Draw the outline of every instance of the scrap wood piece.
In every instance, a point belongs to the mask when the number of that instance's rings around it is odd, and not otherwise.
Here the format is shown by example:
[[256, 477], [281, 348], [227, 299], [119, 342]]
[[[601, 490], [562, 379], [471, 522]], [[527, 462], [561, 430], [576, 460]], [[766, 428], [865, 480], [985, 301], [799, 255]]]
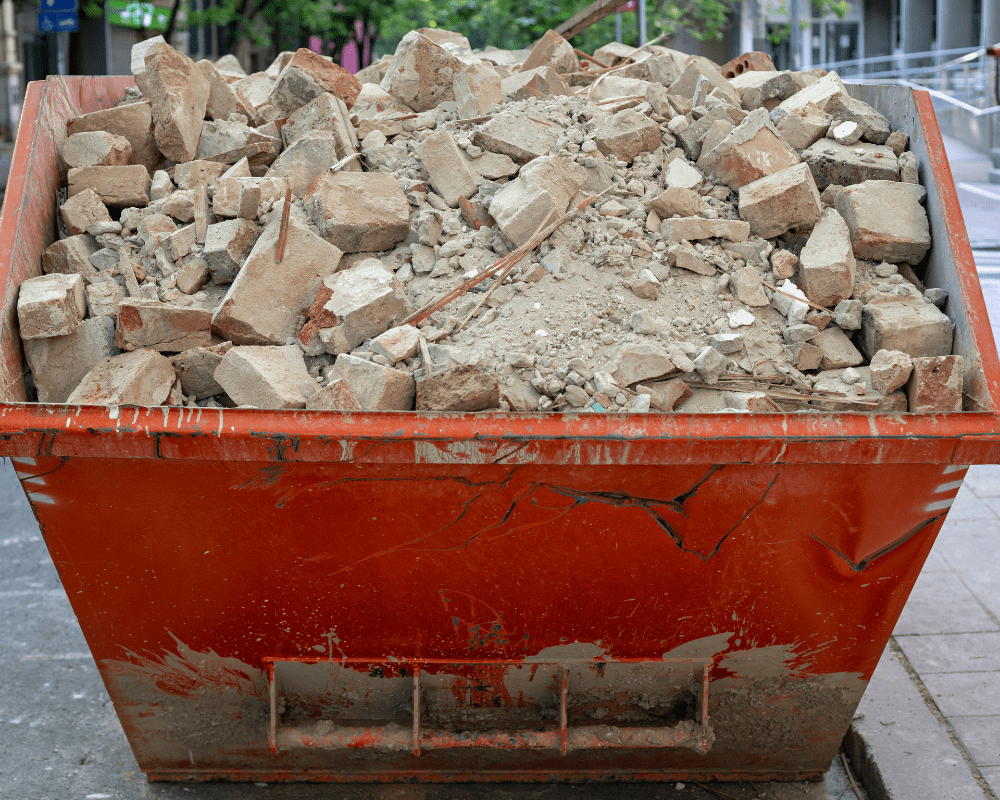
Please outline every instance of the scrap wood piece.
[[597, 65], [599, 68], [609, 68], [609, 65], [605, 64], [593, 56], [581, 50], [574, 48], [573, 51], [577, 56]]
[[291, 203], [291, 188], [290, 185], [286, 187], [286, 193], [283, 207], [278, 241], [275, 259], [275, 263], [281, 263], [285, 251]]
[[617, 184], [613, 184], [598, 194], [586, 198], [544, 229], [537, 230], [528, 241], [487, 268], [481, 273], [469, 279], [437, 300], [429, 303], [406, 318], [399, 324], [410, 324], [415, 325], [465, 293], [475, 286], [507, 269], [512, 264], [517, 264], [546, 239], [549, 235], [577, 213], [590, 205], [599, 197], [611, 190]]
[[617, 11], [622, 5], [621, 0], [596, 0], [594, 2], [555, 28], [555, 32], [567, 39], [571, 39], [605, 17]]

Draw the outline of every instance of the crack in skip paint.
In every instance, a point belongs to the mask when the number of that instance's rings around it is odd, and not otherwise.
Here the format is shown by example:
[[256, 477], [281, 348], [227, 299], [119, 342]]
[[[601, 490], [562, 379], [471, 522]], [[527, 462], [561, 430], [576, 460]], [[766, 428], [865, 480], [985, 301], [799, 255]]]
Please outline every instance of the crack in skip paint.
[[[682, 552], [691, 553], [706, 562], [719, 551], [722, 545], [753, 513], [766, 499], [780, 476], [777, 471], [760, 495], [731, 527], [718, 539], [707, 553], [685, 545], [685, 537], [663, 516], [667, 510], [687, 519], [686, 504], [712, 476], [724, 470], [726, 466], [714, 465], [690, 488], [669, 499], [639, 497], [625, 492], [591, 492], [543, 482], [527, 482], [517, 489], [501, 514], [457, 544], [441, 547], [432, 547], [424, 544], [438, 535], [455, 528], [484, 498], [499, 493], [512, 479], [521, 467], [515, 467], [503, 480], [476, 483], [460, 477], [442, 476], [418, 480], [446, 480], [458, 482], [478, 490], [473, 497], [460, 503], [460, 512], [448, 524], [415, 538], [367, 555], [342, 567], [330, 575], [336, 575], [357, 567], [371, 560], [405, 551], [424, 552], [445, 552], [461, 549], [492, 532], [499, 530], [498, 537], [549, 525], [586, 503], [600, 503], [623, 509], [636, 508], [644, 511]], [[528, 498], [534, 507], [557, 512], [544, 520], [508, 527], [509, 522], [521, 503]], [[299, 488], [281, 498], [278, 508], [306, 490], [327, 489], [339, 484], [357, 482], [384, 482], [385, 479], [374, 478], [344, 479], [322, 482]], [[535, 494], [545, 490], [572, 500], [568, 506], [554, 507], [540, 505]], [[311, 556], [308, 561], [319, 562], [335, 557], [337, 550]], [[388, 480], [413, 481], [417, 478], [401, 478]]]
[[860, 572], [876, 560], [900, 546], [925, 528], [944, 518], [947, 514], [941, 514], [923, 521], [899, 538], [856, 563], [847, 556], [809, 531], [809, 536], [844, 560], [854, 572]]

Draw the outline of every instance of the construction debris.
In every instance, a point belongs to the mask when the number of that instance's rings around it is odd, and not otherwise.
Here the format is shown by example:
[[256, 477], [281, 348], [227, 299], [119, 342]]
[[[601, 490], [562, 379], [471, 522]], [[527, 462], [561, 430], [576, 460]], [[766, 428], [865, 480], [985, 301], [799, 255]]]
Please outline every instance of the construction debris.
[[61, 151], [69, 196], [59, 209], [65, 235], [44, 251], [40, 274], [20, 284], [16, 315], [39, 402], [246, 407], [348, 412], [481, 411], [603, 413], [948, 412], [962, 409], [963, 359], [952, 354], [954, 326], [942, 310], [948, 294], [920, 283], [921, 265], [931, 245], [925, 195], [907, 138], [874, 109], [850, 96], [837, 74], [780, 72], [761, 60], [739, 73], [652, 43], [642, 51], [612, 43], [590, 57], [550, 30], [527, 53], [474, 52], [459, 33], [427, 29], [406, 34], [394, 54], [354, 76], [308, 49], [282, 55], [266, 70], [246, 77], [230, 58], [196, 64], [156, 36], [133, 47], [132, 70], [143, 96], [70, 120]]

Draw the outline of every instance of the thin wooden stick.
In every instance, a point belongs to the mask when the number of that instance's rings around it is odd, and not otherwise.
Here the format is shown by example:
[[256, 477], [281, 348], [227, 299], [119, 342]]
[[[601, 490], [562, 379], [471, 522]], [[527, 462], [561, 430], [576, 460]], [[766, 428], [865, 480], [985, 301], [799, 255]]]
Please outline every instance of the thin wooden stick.
[[632, 95], [634, 96], [629, 96], [610, 98], [596, 102], [597, 105], [603, 105], [615, 102], [625, 102], [633, 100], [641, 100], [645, 99], [645, 95]]
[[[494, 283], [480, 301], [461, 323], [456, 326], [455, 330], [461, 330], [479, 310], [493, 292], [521, 261], [511, 263], [511, 264], [499, 273]], [[536, 229], [533, 236], [538, 234], [548, 222], [555, 211], [554, 206]]]
[[727, 800], [737, 800], [733, 796], [709, 787], [707, 785], [700, 783], [694, 784], [704, 791], [726, 799]]
[[593, 56], [588, 54], [581, 50], [574, 48], [573, 51], [576, 55], [584, 59], [593, 63], [602, 68], [608, 68], [608, 65], [600, 61]]
[[458, 297], [466, 293], [469, 289], [504, 270], [512, 263], [518, 263], [562, 224], [616, 186], [614, 183], [605, 190], [582, 201], [542, 231], [537, 231], [527, 242], [496, 262], [478, 275], [471, 278], [447, 293], [441, 298], [426, 305], [403, 320], [400, 324], [416, 324], [442, 308]]
[[805, 304], [816, 310], [829, 313], [829, 309], [820, 305], [813, 303], [807, 299], [801, 298], [780, 289], [776, 286], [765, 280], [755, 272], [746, 267], [740, 267], [741, 270], [745, 271], [757, 279], [760, 283], [778, 293], [797, 301]]
[[852, 789], [858, 800], [862, 800], [862, 795], [855, 781], [850, 767], [842, 750], [839, 753]]
[[286, 187], [286, 194], [282, 211], [279, 236], [275, 260], [276, 263], [281, 263], [285, 251], [291, 203], [291, 190], [290, 185]]

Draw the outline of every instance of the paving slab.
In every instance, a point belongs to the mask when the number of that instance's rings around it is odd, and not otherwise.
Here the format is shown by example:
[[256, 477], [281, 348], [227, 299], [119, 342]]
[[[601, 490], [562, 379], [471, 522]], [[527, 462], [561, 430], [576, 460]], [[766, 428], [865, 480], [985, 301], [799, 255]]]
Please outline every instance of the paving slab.
[[981, 800], [988, 797], [970, 770], [963, 755], [952, 741], [947, 727], [933, 715], [902, 663], [887, 646], [864, 696], [844, 745], [872, 797], [881, 800], [915, 800], [919, 798], [946, 798], [958, 800]]
[[947, 633], [932, 635], [899, 636], [896, 641], [904, 651], [914, 669], [922, 676], [936, 673], [1000, 671], [1000, 632], [980, 632], [976, 633]]
[[1000, 627], [979, 602], [967, 600], [944, 604], [939, 604], [908, 602], [895, 626], [894, 633], [901, 645], [905, 647], [904, 637], [915, 634], [974, 633], [1000, 631]]
[[952, 717], [949, 720], [964, 745], [977, 764], [982, 765], [982, 768], [1000, 768], [1000, 715], [988, 715], [984, 716]]

